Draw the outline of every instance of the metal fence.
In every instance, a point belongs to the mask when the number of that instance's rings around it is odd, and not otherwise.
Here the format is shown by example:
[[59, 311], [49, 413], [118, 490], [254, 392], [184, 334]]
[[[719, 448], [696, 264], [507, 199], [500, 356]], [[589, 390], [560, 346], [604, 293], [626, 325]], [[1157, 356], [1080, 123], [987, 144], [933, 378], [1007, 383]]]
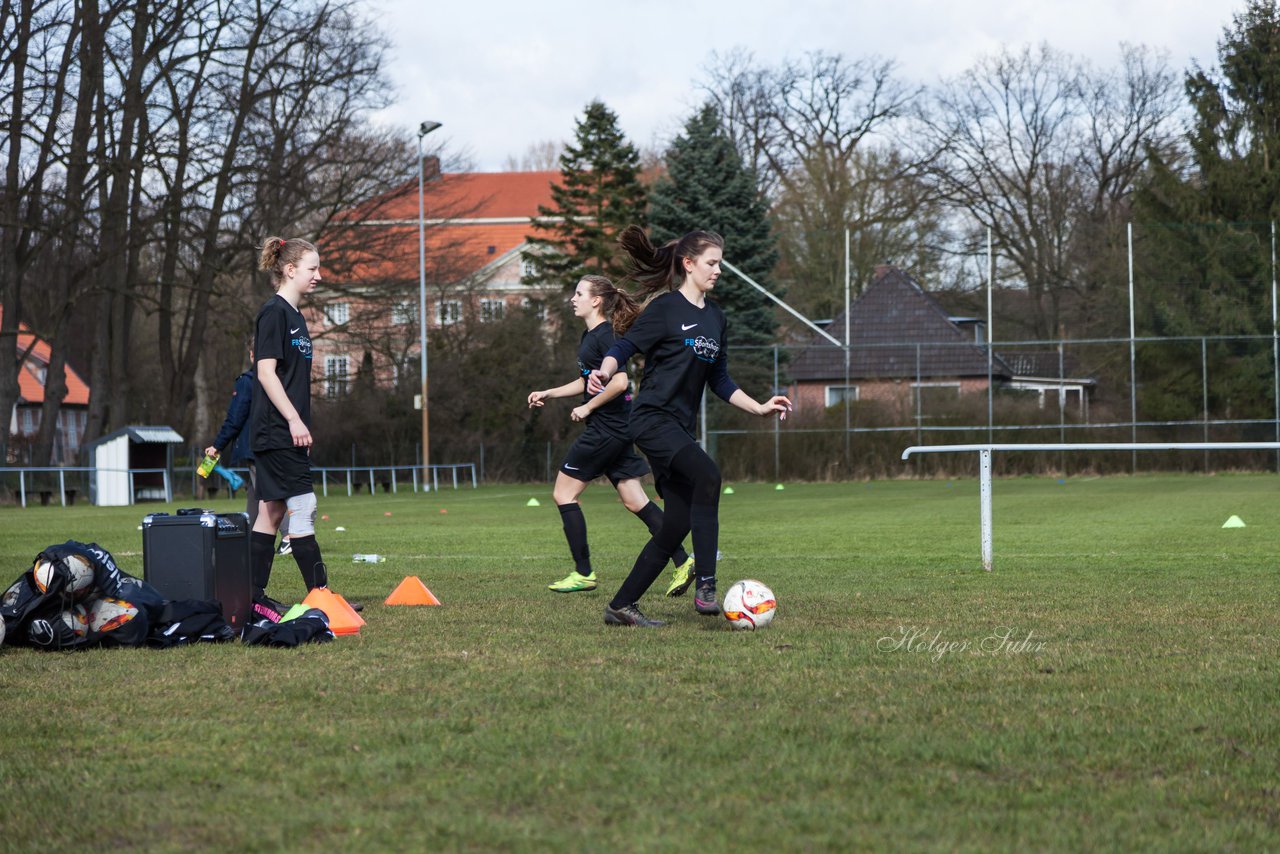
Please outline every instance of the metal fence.
[[[785, 424], [704, 402], [700, 437], [730, 477], [828, 479], [903, 473], [898, 453], [907, 445], [986, 442], [1280, 442], [1279, 383], [1274, 335], [1155, 338], [1022, 340], [986, 342], [911, 343], [841, 346], [829, 344], [734, 348], [730, 370], [744, 390], [761, 400], [770, 392], [789, 394], [798, 406]], [[1153, 469], [1178, 468], [1235, 468], [1280, 470], [1280, 453], [1259, 451], [1249, 454], [1203, 450], [1193, 455], [1144, 455], [1141, 464]], [[1141, 461], [1136, 453], [1117, 463], [1114, 457], [1081, 457], [1074, 464], [1063, 456], [1034, 464], [1137, 471]], [[947, 367], [970, 362], [977, 353], [986, 364], [985, 372], [960, 375]], [[948, 463], [920, 460], [910, 472], [923, 473]], [[1022, 471], [1027, 458], [1013, 457], [1003, 461], [1009, 471]], [[971, 473], [967, 461], [957, 472]]]
[[[0, 487], [14, 495], [14, 502], [24, 508], [37, 498], [43, 507], [56, 502], [62, 506], [74, 505], [78, 498], [90, 496], [94, 476], [105, 473], [124, 474], [128, 477], [128, 494], [131, 503], [141, 500], [162, 500], [170, 504], [174, 499], [174, 473], [190, 471], [191, 496], [196, 496], [202, 483], [206, 495], [215, 495], [222, 487], [212, 478], [200, 482], [193, 466], [176, 467], [172, 470], [151, 468], [120, 469], [87, 467], [0, 467]], [[414, 491], [439, 491], [442, 479], [455, 490], [468, 480], [474, 489], [479, 485], [475, 463], [458, 463], [424, 466], [373, 466], [312, 468], [313, 477], [323, 495], [328, 496], [331, 487], [338, 490], [344, 488], [348, 497], [365, 491], [373, 497], [381, 486], [383, 494], [397, 494], [401, 487]], [[149, 492], [139, 489], [136, 480], [139, 475], [155, 476], [163, 485]], [[227, 467], [248, 479], [248, 469]], [[234, 497], [237, 491], [228, 486], [226, 491]]]
[[[732, 347], [729, 370], [746, 392], [761, 400], [771, 392], [791, 394], [798, 407], [785, 422], [749, 416], [731, 407], [704, 401], [699, 437], [730, 480], [836, 480], [894, 476], [977, 476], [972, 460], [944, 455], [900, 461], [901, 449], [910, 445], [1049, 442], [1227, 443], [1280, 441], [1280, 350], [1274, 335], [1039, 340], [920, 342], [841, 346], [828, 343]], [[1000, 459], [1001, 474], [1063, 472], [1113, 473], [1146, 470], [1280, 470], [1280, 452], [1206, 450], [1135, 454], [1007, 454]], [[485, 443], [480, 443], [476, 463], [423, 466], [358, 465], [316, 468], [318, 493], [432, 489], [486, 480]], [[0, 468], [0, 489], [25, 506], [35, 494], [44, 502], [69, 503], [88, 494], [91, 468]], [[559, 434], [554, 441], [523, 445], [520, 422], [489, 440], [491, 451], [502, 450], [503, 471], [519, 470], [552, 480], [559, 460], [578, 434], [576, 427]], [[971, 369], [976, 357], [980, 370], [957, 374], [953, 366], [965, 362]], [[197, 495], [195, 474], [190, 475], [190, 492]], [[518, 466], [511, 453], [521, 447]]]

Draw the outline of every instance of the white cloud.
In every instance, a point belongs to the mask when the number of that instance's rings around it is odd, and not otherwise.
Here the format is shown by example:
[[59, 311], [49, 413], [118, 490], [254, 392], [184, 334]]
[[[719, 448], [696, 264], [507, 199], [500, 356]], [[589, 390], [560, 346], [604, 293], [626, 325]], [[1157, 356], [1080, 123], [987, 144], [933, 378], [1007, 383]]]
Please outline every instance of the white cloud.
[[1214, 62], [1218, 38], [1244, 3], [1222, 0], [899, 0], [891, 4], [826, 0], [793, 0], [788, 4], [758, 0], [656, 0], [643, 4], [494, 0], [422, 5], [419, 0], [370, 0], [370, 7], [394, 46], [387, 70], [397, 89], [398, 102], [377, 118], [411, 129], [424, 119], [439, 120], [452, 147], [471, 151], [479, 168], [492, 171], [540, 140], [568, 141], [587, 102], [598, 97], [617, 113], [623, 130], [639, 146], [662, 144], [676, 132], [698, 98], [695, 85], [713, 51], [744, 47], [770, 63], [818, 49], [854, 57], [873, 55], [895, 60], [903, 78], [924, 84], [961, 72], [981, 56], [1009, 46], [1043, 42], [1101, 65], [1114, 63], [1122, 41], [1166, 50], [1175, 69]]

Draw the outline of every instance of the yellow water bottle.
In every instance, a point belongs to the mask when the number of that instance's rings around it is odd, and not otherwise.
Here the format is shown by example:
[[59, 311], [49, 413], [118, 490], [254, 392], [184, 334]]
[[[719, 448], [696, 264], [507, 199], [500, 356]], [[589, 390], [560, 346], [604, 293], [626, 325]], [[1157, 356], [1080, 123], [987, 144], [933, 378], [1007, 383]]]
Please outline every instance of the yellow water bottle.
[[207, 478], [217, 464], [221, 454], [215, 452], [212, 454], [206, 454], [201, 461], [197, 469], [198, 476], [202, 478]]

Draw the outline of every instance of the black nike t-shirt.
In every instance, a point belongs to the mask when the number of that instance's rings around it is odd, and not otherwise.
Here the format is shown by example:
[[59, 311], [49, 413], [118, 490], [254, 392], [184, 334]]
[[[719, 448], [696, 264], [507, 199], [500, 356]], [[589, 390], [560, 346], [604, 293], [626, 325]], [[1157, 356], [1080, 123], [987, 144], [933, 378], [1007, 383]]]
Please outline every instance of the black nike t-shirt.
[[[260, 309], [255, 322], [255, 363], [265, 359], [276, 359], [276, 373], [290, 401], [307, 427], [311, 427], [310, 392], [312, 345], [304, 316], [281, 296], [275, 295]], [[254, 384], [250, 421], [252, 428], [252, 447], [255, 452], [294, 447], [287, 420], [267, 397], [260, 381]]]
[[[726, 318], [719, 306], [708, 300], [702, 308], [695, 306], [680, 291], [671, 291], [652, 300], [624, 336], [645, 358], [645, 368], [639, 391], [632, 405], [632, 421], [636, 425], [657, 416], [673, 417], [691, 435], [695, 429], [698, 410], [704, 386], [718, 374], [729, 383], [725, 366], [727, 357]], [[724, 398], [721, 387], [714, 390]]]
[[[606, 354], [615, 341], [614, 329], [607, 320], [592, 329], [584, 331], [577, 354], [577, 359], [580, 375], [585, 379], [590, 372], [600, 367]], [[629, 390], [624, 392], [593, 411], [588, 420], [589, 424], [603, 429], [611, 435], [625, 439], [630, 439], [629, 423], [631, 407]], [[589, 402], [593, 396], [588, 392], [584, 380], [583, 403]]]

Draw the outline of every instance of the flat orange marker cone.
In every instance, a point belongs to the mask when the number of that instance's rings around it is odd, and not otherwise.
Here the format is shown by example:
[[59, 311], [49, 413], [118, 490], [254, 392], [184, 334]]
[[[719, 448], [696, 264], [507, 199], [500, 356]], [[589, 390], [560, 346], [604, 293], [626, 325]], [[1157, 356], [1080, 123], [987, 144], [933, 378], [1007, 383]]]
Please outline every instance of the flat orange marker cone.
[[336, 635], [357, 634], [361, 624], [355, 620], [359, 618], [340, 600], [328, 588], [313, 588], [302, 602], [307, 606], [321, 609], [329, 619], [329, 628]]
[[331, 591], [340, 604], [349, 611], [350, 617], [357, 621], [358, 627], [363, 627], [367, 622], [360, 616], [343, 596], [335, 591]]
[[441, 603], [423, 583], [418, 576], [406, 576], [385, 601], [385, 605], [440, 605]]

